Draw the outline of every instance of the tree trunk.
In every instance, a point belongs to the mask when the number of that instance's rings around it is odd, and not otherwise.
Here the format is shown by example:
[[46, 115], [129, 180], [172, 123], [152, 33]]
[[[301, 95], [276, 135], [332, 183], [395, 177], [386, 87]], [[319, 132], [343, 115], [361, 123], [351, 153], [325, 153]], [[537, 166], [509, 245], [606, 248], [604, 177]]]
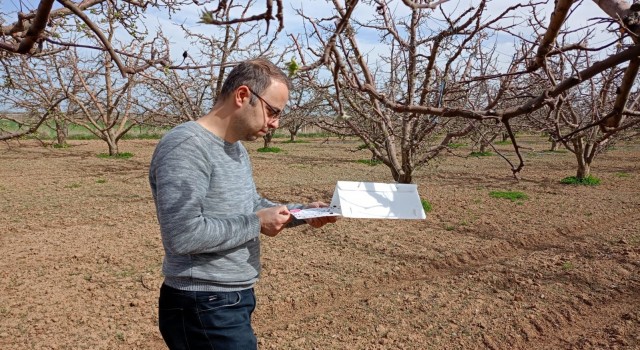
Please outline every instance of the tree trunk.
[[264, 144], [264, 148], [266, 148], [270, 147], [271, 142], [273, 137], [273, 131], [271, 131], [269, 132], [263, 136]]
[[57, 117], [54, 121], [56, 130], [57, 145], [62, 146], [66, 145], [66, 141], [68, 136], [68, 125], [67, 121], [63, 119], [58, 121]]
[[390, 168], [391, 172], [394, 179], [397, 183], [409, 184], [412, 183], [412, 173], [401, 172], [396, 170], [391, 167]]
[[115, 156], [119, 154], [117, 142], [109, 140], [106, 142], [108, 143], [109, 151], [109, 155], [111, 156]]
[[488, 143], [487, 143], [483, 141], [481, 141], [480, 144], [479, 152], [482, 153], [486, 152], [486, 148], [487, 150]]
[[559, 143], [552, 137], [550, 137], [549, 141], [551, 142], [551, 146], [550, 151], [558, 151], [559, 147]]
[[409, 184], [412, 183], [412, 175], [410, 174], [404, 173], [403, 175], [402, 173], [397, 181], [399, 183], [405, 184]]
[[111, 156], [115, 156], [119, 153], [117, 144], [118, 140], [115, 134], [115, 130], [113, 130], [114, 128], [112, 127], [102, 132], [102, 139], [107, 143], [109, 151], [109, 155]]
[[585, 142], [581, 137], [576, 139], [572, 140], [574, 147], [574, 151], [578, 165], [577, 170], [576, 177], [579, 181], [589, 176], [590, 172], [590, 163], [587, 159], [585, 155], [587, 153], [585, 149], [589, 149], [588, 144], [585, 148]]
[[582, 180], [586, 178], [590, 175], [590, 164], [583, 162], [584, 163], [579, 163], [578, 166], [576, 177], [578, 180]]
[[297, 132], [291, 132], [290, 130], [290, 142], [293, 142], [291, 143], [295, 142], [296, 136], [297, 136]]

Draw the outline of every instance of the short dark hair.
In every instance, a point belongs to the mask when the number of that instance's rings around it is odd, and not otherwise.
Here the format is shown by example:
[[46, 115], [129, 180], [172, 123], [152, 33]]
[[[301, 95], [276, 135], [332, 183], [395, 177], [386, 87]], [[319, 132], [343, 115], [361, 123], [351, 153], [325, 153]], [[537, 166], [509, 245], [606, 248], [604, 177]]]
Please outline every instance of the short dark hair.
[[[226, 79], [219, 94], [218, 99], [223, 100], [230, 95], [240, 86], [245, 85], [251, 88], [255, 93], [260, 94], [270, 86], [273, 79], [284, 83], [290, 91], [293, 88], [290, 81], [283, 71], [271, 62], [263, 58], [257, 58], [242, 62], [235, 66]], [[249, 102], [253, 105], [257, 102], [256, 97], [252, 94]]]

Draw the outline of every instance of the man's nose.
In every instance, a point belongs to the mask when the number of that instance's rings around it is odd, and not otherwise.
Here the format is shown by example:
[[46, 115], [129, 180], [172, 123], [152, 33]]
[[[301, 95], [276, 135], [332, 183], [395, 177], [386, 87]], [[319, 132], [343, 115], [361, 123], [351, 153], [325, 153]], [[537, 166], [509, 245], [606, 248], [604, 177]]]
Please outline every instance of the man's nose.
[[274, 129], [278, 128], [279, 124], [279, 119], [273, 119], [269, 118], [268, 124], [267, 124], [270, 129]]

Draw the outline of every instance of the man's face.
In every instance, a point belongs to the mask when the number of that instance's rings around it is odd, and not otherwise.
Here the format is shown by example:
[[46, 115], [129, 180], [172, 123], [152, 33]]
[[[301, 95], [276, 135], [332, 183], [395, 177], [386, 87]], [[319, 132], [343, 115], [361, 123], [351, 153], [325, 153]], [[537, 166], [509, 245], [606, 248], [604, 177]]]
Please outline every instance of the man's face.
[[246, 109], [243, 118], [245, 141], [252, 141], [267, 134], [269, 130], [277, 128], [279, 124], [279, 119], [285, 106], [288, 101], [289, 91], [286, 85], [280, 81], [272, 80], [271, 85], [259, 95], [248, 88], [249, 97], [253, 94], [257, 100], [253, 107], [247, 100], [245, 107]]

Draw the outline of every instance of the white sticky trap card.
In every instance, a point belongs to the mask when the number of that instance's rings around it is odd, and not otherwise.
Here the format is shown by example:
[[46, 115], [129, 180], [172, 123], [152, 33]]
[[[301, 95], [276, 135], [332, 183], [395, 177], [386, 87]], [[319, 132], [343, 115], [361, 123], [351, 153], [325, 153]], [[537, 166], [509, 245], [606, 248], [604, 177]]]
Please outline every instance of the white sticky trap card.
[[397, 219], [425, 219], [426, 215], [423, 209], [417, 190], [417, 184], [397, 184], [362, 182], [338, 181], [329, 207], [323, 208], [312, 208], [295, 210], [291, 211], [292, 215], [299, 219], [305, 219], [328, 216], [340, 216], [352, 218]]

